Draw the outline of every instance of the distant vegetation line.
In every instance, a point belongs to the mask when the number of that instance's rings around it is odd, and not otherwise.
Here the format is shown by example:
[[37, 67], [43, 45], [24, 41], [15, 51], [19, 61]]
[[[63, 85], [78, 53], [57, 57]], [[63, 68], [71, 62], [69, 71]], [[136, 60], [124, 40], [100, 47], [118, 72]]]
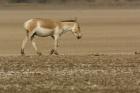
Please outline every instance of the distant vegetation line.
[[0, 0], [0, 4], [5, 3], [83, 3], [83, 2], [87, 3], [102, 4], [121, 4], [136, 3], [140, 3], [140, 0]]
[[41, 4], [54, 4], [63, 5], [67, 4], [65, 5], [69, 4], [76, 5], [78, 6], [79, 5], [92, 6], [90, 7], [94, 6], [92, 7], [97, 6], [131, 6], [129, 7], [133, 6], [131, 7], [137, 6], [135, 7], [140, 7], [140, 0], [0, 0], [0, 4], [2, 5], [3, 4], [16, 4], [14, 3], [19, 4], [25, 3], [29, 4], [27, 3], [32, 4], [32, 3]]

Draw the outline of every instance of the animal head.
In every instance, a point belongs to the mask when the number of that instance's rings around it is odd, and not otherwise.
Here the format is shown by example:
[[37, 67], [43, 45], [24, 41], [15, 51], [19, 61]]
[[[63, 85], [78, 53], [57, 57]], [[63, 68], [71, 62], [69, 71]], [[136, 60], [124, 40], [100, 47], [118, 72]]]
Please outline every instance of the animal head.
[[73, 28], [72, 29], [72, 33], [78, 38], [76, 39], [81, 39], [82, 37], [80, 27], [79, 22], [78, 24], [77, 19], [76, 17], [74, 24]]
[[80, 26], [78, 22], [77, 23], [77, 18], [73, 19], [75, 20], [63, 20], [60, 22], [64, 23], [63, 26], [66, 32], [67, 31], [71, 31], [74, 35], [75, 37], [76, 35], [77, 39], [80, 39], [82, 37], [80, 29]]

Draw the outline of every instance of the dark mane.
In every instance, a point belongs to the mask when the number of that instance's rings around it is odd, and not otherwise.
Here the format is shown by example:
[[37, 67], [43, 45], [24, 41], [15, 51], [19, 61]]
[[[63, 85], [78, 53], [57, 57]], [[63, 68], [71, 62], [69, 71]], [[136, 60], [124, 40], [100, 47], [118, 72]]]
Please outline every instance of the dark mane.
[[76, 22], [76, 20], [62, 20], [59, 22]]

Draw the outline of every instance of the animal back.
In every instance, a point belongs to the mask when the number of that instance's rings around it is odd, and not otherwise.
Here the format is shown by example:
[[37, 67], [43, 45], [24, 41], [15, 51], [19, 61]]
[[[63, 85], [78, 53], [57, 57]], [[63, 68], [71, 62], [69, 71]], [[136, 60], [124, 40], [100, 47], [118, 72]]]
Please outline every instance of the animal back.
[[50, 19], [36, 18], [32, 18], [34, 19], [31, 19], [25, 22], [24, 27], [27, 31], [31, 32], [32, 31], [36, 28], [39, 27], [49, 29], [55, 29], [58, 25], [60, 28], [61, 24], [59, 21], [55, 21]]
[[53, 29], [58, 25], [57, 22], [50, 19], [41, 19], [37, 22], [39, 22], [39, 26], [45, 28], [49, 29]]

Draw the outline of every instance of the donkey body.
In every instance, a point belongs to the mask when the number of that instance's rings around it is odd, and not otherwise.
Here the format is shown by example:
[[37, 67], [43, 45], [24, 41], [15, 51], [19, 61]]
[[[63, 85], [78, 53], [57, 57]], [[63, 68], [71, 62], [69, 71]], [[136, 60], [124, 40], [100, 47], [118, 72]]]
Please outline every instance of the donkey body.
[[81, 36], [79, 23], [75, 20], [69, 20], [57, 21], [50, 19], [36, 18], [32, 18], [34, 19], [31, 19], [27, 21], [24, 23], [24, 27], [27, 33], [22, 43], [21, 50], [21, 54], [24, 55], [24, 49], [26, 44], [28, 40], [31, 40], [31, 42], [35, 50], [38, 55], [41, 55], [41, 52], [38, 51], [36, 44], [34, 40], [34, 36], [44, 37], [51, 36], [54, 40], [54, 47], [51, 51], [50, 54], [54, 54], [58, 55], [57, 49], [58, 45], [58, 41], [61, 35], [66, 32], [70, 31], [78, 38], [76, 39], [80, 39], [83, 36]]

